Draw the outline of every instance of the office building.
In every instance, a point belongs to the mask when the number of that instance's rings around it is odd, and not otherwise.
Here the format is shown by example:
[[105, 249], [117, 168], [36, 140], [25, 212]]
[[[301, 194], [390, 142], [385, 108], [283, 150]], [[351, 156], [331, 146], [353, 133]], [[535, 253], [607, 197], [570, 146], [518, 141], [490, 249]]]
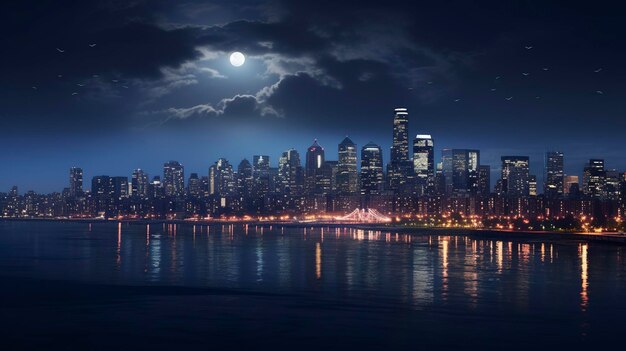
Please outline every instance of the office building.
[[432, 193], [434, 185], [435, 172], [434, 157], [434, 143], [431, 135], [423, 134], [419, 134], [414, 138], [413, 145], [413, 169], [415, 177], [416, 189], [415, 189], [418, 195], [424, 195]]
[[606, 173], [604, 165], [604, 160], [600, 159], [590, 159], [588, 164], [583, 168], [583, 181], [582, 188], [583, 194], [591, 198], [602, 199], [606, 197]]
[[166, 196], [184, 196], [185, 189], [184, 186], [184, 167], [179, 162], [175, 161], [169, 161], [164, 164], [163, 169], [164, 176], [163, 179], [163, 185]]
[[70, 168], [69, 183], [69, 193], [71, 197], [77, 197], [82, 196], [83, 192], [83, 172], [82, 168], [75, 167]]
[[360, 175], [361, 185], [361, 195], [369, 195], [380, 194], [383, 189], [383, 157], [382, 150], [380, 146], [371, 142], [362, 147], [361, 152], [361, 171]]
[[345, 137], [343, 141], [338, 146], [338, 163], [337, 176], [336, 174], [338, 193], [345, 195], [354, 195], [358, 193], [357, 155], [356, 145], [349, 137]]
[[564, 155], [562, 152], [554, 151], [546, 152], [544, 186], [544, 193], [546, 197], [551, 198], [561, 197], [564, 193]]
[[505, 195], [509, 197], [529, 197], [530, 191], [529, 157], [525, 156], [504, 156], [500, 158], [502, 163], [501, 168], [501, 174], [502, 190]]
[[445, 194], [449, 196], [455, 196], [471, 194], [476, 194], [478, 191], [478, 183], [480, 160], [480, 154], [479, 150], [461, 149], [444, 149], [442, 152], [442, 173], [445, 185]]

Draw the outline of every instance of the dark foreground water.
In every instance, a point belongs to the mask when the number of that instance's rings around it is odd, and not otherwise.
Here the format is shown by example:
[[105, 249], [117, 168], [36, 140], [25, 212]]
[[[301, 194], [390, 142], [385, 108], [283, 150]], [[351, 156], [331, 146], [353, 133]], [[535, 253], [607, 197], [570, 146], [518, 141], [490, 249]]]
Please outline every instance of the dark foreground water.
[[445, 349], [587, 349], [611, 345], [620, 349], [626, 333], [626, 247], [614, 245], [568, 241], [538, 241], [536, 237], [492, 240], [477, 236], [425, 231], [413, 236], [384, 232], [337, 229], [236, 226], [151, 225], [102, 223], [0, 222], [0, 344], [3, 349], [214, 349], [293, 349], [342, 350]]

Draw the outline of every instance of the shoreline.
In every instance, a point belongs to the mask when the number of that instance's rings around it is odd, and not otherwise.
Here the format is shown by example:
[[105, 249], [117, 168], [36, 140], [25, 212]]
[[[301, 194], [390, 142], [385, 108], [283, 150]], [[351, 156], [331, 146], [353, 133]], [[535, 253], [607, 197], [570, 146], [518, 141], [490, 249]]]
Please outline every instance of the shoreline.
[[201, 220], [195, 221], [159, 219], [108, 219], [86, 218], [0, 218], [0, 222], [64, 222], [87, 223], [109, 223], [146, 224], [173, 224], [196, 225], [232, 225], [236, 224], [262, 226], [278, 226], [296, 228], [308, 227], [315, 228], [325, 227], [330, 228], [350, 228], [360, 230], [391, 231], [404, 234], [423, 235], [420, 231], [445, 232], [451, 235], [470, 235], [479, 236], [491, 239], [504, 238], [527, 238], [553, 240], [572, 240], [592, 242], [600, 242], [626, 245], [626, 233], [615, 232], [593, 233], [558, 231], [521, 231], [492, 228], [429, 227], [391, 225], [387, 226], [379, 223], [366, 224], [362, 223], [318, 222], [314, 223], [285, 221], [247, 221], [217, 220]]

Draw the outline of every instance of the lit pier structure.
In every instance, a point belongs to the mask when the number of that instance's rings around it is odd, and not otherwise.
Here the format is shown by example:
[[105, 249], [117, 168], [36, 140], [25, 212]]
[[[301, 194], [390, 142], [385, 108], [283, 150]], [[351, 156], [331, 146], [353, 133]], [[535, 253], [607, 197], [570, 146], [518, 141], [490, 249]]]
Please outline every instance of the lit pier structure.
[[391, 218], [384, 215], [375, 209], [356, 209], [350, 213], [346, 215], [335, 218], [336, 221], [344, 222], [365, 223], [386, 223], [391, 222]]

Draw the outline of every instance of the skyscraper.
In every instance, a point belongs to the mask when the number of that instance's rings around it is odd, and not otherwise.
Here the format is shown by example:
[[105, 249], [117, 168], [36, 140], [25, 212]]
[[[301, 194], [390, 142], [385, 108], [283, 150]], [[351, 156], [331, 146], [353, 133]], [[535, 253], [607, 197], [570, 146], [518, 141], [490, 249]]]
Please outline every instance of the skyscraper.
[[562, 196], [564, 192], [564, 155], [562, 152], [554, 151], [546, 152], [544, 194], [548, 197], [554, 198]]
[[478, 192], [483, 195], [489, 195], [491, 191], [491, 184], [490, 169], [491, 169], [489, 165], [480, 165], [479, 167], [478, 184]]
[[361, 152], [361, 172], [360, 176], [361, 182], [361, 195], [379, 194], [381, 192], [383, 184], [383, 157], [382, 150], [380, 146], [371, 142], [362, 147]]
[[92, 178], [91, 189], [91, 194], [95, 197], [107, 197], [111, 196], [113, 192], [112, 187], [112, 183], [109, 176], [104, 175], [100, 176], [95, 176]]
[[196, 198], [201, 197], [202, 193], [201, 188], [201, 184], [200, 179], [197, 173], [191, 173], [188, 180], [188, 195]]
[[313, 143], [307, 150], [306, 156], [305, 173], [305, 187], [308, 193], [316, 192], [316, 181], [321, 175], [322, 169], [324, 165], [325, 159], [325, 155], [324, 148], [319, 145], [316, 138]]
[[163, 170], [164, 176], [163, 180], [163, 184], [166, 196], [184, 196], [184, 167], [179, 162], [175, 161], [170, 161], [165, 163], [164, 162]]
[[281, 193], [298, 195], [301, 194], [303, 186], [303, 171], [301, 166], [300, 155], [294, 148], [286, 150], [279, 159], [278, 174], [280, 185], [280, 189]]
[[[329, 175], [330, 177], [329, 182], [330, 188], [330, 192], [333, 193], [338, 193], [337, 178], [339, 166], [338, 165], [338, 161], [328, 161], [328, 159], [325, 163], [324, 171], [325, 177], [326, 179]], [[328, 180], [327, 178], [325, 181]]]
[[391, 154], [391, 162], [404, 162], [409, 160], [409, 140], [408, 135], [409, 129], [408, 110], [405, 108], [396, 108], [394, 111], [393, 130], [393, 134]]
[[243, 159], [238, 166], [237, 171], [237, 191], [241, 197], [251, 197], [252, 195], [254, 183], [253, 172], [253, 168], [251, 164], [247, 159]]
[[606, 194], [605, 190], [606, 174], [604, 166], [604, 160], [600, 159], [590, 159], [588, 164], [584, 167], [583, 174], [583, 193], [587, 196], [594, 198], [604, 198]]
[[396, 191], [403, 190], [412, 179], [413, 169], [409, 157], [409, 139], [408, 135], [409, 129], [409, 117], [407, 108], [397, 108], [394, 110], [393, 129], [393, 136], [392, 141], [390, 162], [387, 169], [389, 185], [389, 189]]
[[442, 172], [445, 184], [445, 194], [455, 196], [469, 194], [476, 194], [478, 191], [478, 181], [480, 161], [480, 151], [467, 149], [442, 149]]
[[70, 184], [69, 191], [70, 189], [70, 196], [73, 197], [81, 196], [83, 192], [83, 172], [82, 168], [76, 167], [72, 167], [70, 170], [69, 182]]
[[254, 191], [255, 197], [259, 198], [262, 197], [270, 192], [270, 160], [269, 156], [265, 155], [253, 155], [253, 165]]
[[514, 197], [524, 197], [529, 196], [530, 190], [529, 157], [525, 156], [502, 156], [501, 159], [502, 165], [501, 178], [503, 191], [507, 196]]
[[150, 188], [149, 195], [151, 197], [157, 198], [161, 198], [165, 195], [163, 183], [162, 182], [160, 176], [154, 176], [150, 184]]
[[215, 164], [210, 166], [209, 171], [209, 195], [230, 196], [234, 195], [236, 187], [236, 183], [233, 169], [231, 164], [224, 158], [220, 158]]
[[620, 174], [617, 170], [611, 169], [613, 170], [606, 170], [605, 174], [606, 178], [605, 179], [605, 189], [607, 199], [611, 200], [618, 201], [620, 197]]
[[113, 182], [111, 177], [104, 175], [100, 176], [93, 176], [91, 185], [92, 207], [92, 211], [99, 213], [110, 213], [112, 209], [113, 202], [114, 196], [114, 187]]
[[112, 190], [112, 194], [115, 200], [120, 200], [129, 197], [128, 177], [124, 176], [113, 176], [115, 177], [110, 177]]
[[435, 172], [434, 165], [434, 143], [431, 135], [423, 134], [417, 134], [413, 142], [413, 167], [416, 179], [417, 191], [419, 195], [427, 194], [432, 192], [434, 185], [434, 176]]
[[338, 146], [338, 159], [337, 182], [338, 193], [346, 195], [354, 195], [358, 193], [357, 153], [356, 145], [347, 135], [342, 142]]
[[136, 197], [142, 198], [148, 196], [148, 174], [141, 169], [135, 169], [132, 174], [131, 183], [131, 196]]

